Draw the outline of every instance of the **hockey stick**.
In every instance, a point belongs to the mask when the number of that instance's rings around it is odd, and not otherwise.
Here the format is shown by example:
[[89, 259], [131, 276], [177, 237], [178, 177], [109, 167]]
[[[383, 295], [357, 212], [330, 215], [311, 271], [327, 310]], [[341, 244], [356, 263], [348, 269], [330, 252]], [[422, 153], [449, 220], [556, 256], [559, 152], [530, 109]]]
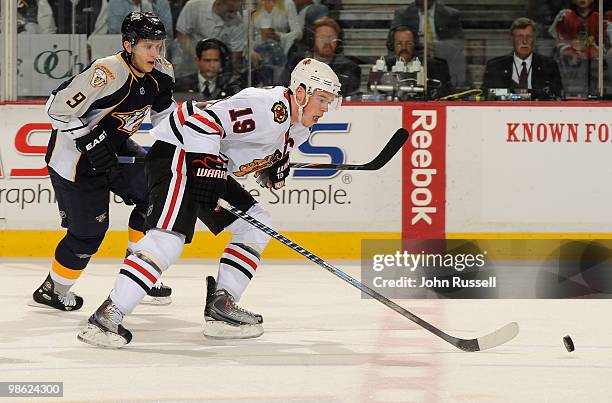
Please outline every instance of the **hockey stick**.
[[486, 350], [503, 344], [513, 339], [519, 333], [519, 327], [516, 322], [512, 322], [491, 333], [475, 339], [463, 339], [452, 336], [446, 333], [380, 294], [325, 261], [249, 215], [245, 213], [221, 199], [218, 204], [232, 214], [244, 220], [315, 263], [338, 277], [412, 321], [437, 336], [461, 350], [471, 352]]
[[399, 128], [380, 152], [373, 160], [365, 164], [344, 164], [322, 163], [290, 163], [290, 168], [324, 169], [347, 170], [377, 170], [381, 168], [398, 152], [409, 137], [408, 131], [403, 128]]
[[[367, 163], [363, 164], [345, 164], [323, 163], [290, 163], [290, 168], [317, 169], [346, 170], [377, 170], [381, 168], [398, 152], [409, 137], [409, 132], [400, 127], [394, 134], [378, 155], [374, 159]], [[118, 162], [122, 164], [139, 163], [144, 163], [144, 157], [140, 157], [118, 156]]]

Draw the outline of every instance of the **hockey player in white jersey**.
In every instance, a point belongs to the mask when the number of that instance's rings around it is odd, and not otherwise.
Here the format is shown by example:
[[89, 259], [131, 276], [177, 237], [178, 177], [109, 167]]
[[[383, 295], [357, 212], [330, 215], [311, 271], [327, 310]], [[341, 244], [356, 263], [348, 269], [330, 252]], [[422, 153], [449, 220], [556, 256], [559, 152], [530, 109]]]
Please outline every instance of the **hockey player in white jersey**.
[[[46, 157], [50, 177], [57, 199], [62, 225], [68, 231], [56, 248], [52, 265], [48, 275], [40, 287], [34, 291], [32, 305], [68, 311], [78, 310], [83, 305], [83, 298], [70, 291], [103, 240], [109, 224], [109, 190], [121, 197], [126, 204], [135, 205], [129, 220], [129, 237], [133, 244], [142, 237], [148, 199], [146, 177], [142, 166], [117, 166], [117, 155], [144, 155], [145, 151], [129, 137], [138, 130], [148, 111], [154, 124], [168, 116], [176, 106], [172, 96], [174, 79], [171, 65], [162, 58], [160, 53], [166, 34], [163, 24], [153, 13], [132, 12], [126, 16], [122, 25], [124, 51], [112, 56], [98, 59], [82, 72], [63, 83], [53, 92], [46, 106], [53, 128]], [[159, 285], [148, 290], [150, 302], [169, 303], [170, 287]]]
[[270, 224], [270, 216], [234, 178], [254, 174], [261, 186], [276, 189], [282, 188], [289, 173], [289, 152], [309, 138], [310, 128], [331, 108], [337, 108], [341, 103], [339, 79], [329, 66], [313, 59], [303, 59], [292, 72], [290, 87], [248, 88], [229, 98], [209, 104], [184, 102], [161, 124], [151, 131], [156, 141], [147, 156], [145, 164], [149, 182], [149, 204], [146, 225], [150, 228], [143, 239], [135, 245], [134, 253], [125, 259], [110, 295], [89, 319], [88, 324], [78, 335], [79, 340], [96, 346], [119, 348], [130, 342], [133, 334], [123, 326], [123, 318], [132, 311], [151, 285], [179, 258], [185, 243], [191, 242], [197, 217], [216, 235], [225, 229], [233, 234], [220, 259], [217, 279], [207, 277], [204, 335], [215, 338], [248, 338], [263, 335], [263, 318], [240, 307], [238, 301], [256, 272], [261, 254], [270, 240], [267, 235], [224, 210], [217, 208], [218, 200], [222, 198], [264, 223]]

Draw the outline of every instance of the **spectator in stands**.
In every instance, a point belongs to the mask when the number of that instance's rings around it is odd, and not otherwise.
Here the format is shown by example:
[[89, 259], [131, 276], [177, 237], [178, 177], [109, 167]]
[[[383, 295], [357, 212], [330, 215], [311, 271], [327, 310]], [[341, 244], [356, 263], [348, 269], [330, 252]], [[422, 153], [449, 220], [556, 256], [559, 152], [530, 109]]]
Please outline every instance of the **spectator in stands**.
[[483, 87], [488, 88], [504, 88], [509, 89], [513, 88], [533, 90], [536, 98], [543, 99], [562, 97], [563, 87], [559, 70], [555, 61], [551, 58], [534, 53], [536, 34], [535, 22], [528, 18], [522, 17], [515, 20], [510, 27], [510, 32], [512, 37], [513, 53], [492, 59], [487, 62], [484, 78]]
[[[21, 0], [17, 2], [17, 34], [48, 34], [55, 33], [56, 29], [51, 8], [46, 0]], [[2, 32], [2, 26], [1, 9], [0, 12], [0, 32]]]
[[300, 28], [303, 32], [305, 25], [305, 21], [306, 13], [310, 7], [310, 6], [314, 5], [313, 0], [293, 0], [295, 5], [298, 16], [298, 21], [300, 25]]
[[294, 54], [292, 60], [289, 61], [285, 69], [283, 81], [287, 85], [290, 73], [300, 60], [305, 57], [312, 57], [329, 65], [338, 76], [341, 84], [341, 91], [343, 96], [356, 94], [360, 90], [361, 74], [361, 70], [359, 65], [342, 54], [342, 31], [339, 25], [334, 19], [328, 17], [324, 17], [317, 20], [313, 25], [313, 41], [309, 49], [302, 55]]
[[427, 33], [425, 32], [423, 11], [424, 7], [424, 0], [416, 0], [413, 4], [408, 6], [399, 8], [395, 11], [391, 27], [392, 28], [399, 26], [407, 26], [420, 33], [426, 39], [428, 43], [438, 40], [454, 39], [463, 38], [463, 29], [462, 29], [460, 12], [454, 8], [446, 6], [442, 2], [434, 0], [428, 0], [428, 7], [429, 9], [427, 13], [428, 21]]
[[300, 29], [297, 13], [293, 0], [257, 0], [257, 6], [252, 15], [252, 23], [254, 31], [254, 52], [252, 60], [256, 60], [252, 66], [253, 82], [257, 85], [262, 85], [266, 86], [278, 84], [280, 82], [283, 69], [287, 62], [286, 55], [296, 39], [300, 38], [302, 33]]
[[232, 53], [232, 64], [235, 70], [241, 66], [242, 56], [246, 49], [247, 37], [247, 32], [241, 9], [242, 5], [242, 0], [189, 0], [179, 15], [176, 27], [176, 35], [184, 50], [192, 54], [198, 41], [207, 38], [213, 38], [218, 39], [227, 45]]
[[537, 33], [538, 36], [549, 36], [548, 29], [553, 22], [557, 14], [560, 10], [568, 8], [570, 4], [570, 0], [527, 0], [524, 15], [527, 17], [532, 19], [536, 23]]
[[52, 12], [57, 34], [85, 34], [89, 35], [95, 32], [99, 25], [97, 21], [100, 15], [101, 11], [105, 5], [105, 0], [47, 0]]
[[[399, 26], [389, 31], [387, 42], [387, 49], [393, 53], [385, 58], [385, 61], [388, 71], [392, 71], [392, 68], [401, 57], [406, 65], [418, 57], [422, 61], [422, 56], [417, 55], [417, 50], [421, 49], [416, 32], [412, 28], [405, 26]], [[448, 63], [443, 59], [432, 57], [428, 57], [427, 70], [429, 98], [438, 98], [446, 95], [452, 90]], [[379, 74], [371, 72], [368, 79], [368, 87], [375, 81], [379, 81]]]
[[292, 0], [257, 0], [257, 6], [252, 15], [252, 24], [254, 28], [255, 46], [267, 41], [272, 41], [280, 44], [285, 54], [287, 54], [289, 49], [293, 44], [295, 40], [301, 38], [302, 35], [295, 5]]
[[171, 11], [173, 24], [172, 26], [176, 28], [177, 23], [179, 15], [188, 0], [169, 0], [170, 7]]
[[173, 31], [172, 18], [170, 7], [168, 0], [109, 0], [108, 14], [107, 21], [109, 34], [121, 34], [121, 26], [124, 19], [130, 12], [142, 11], [143, 12], [152, 12], [156, 14], [166, 28], [166, 32], [168, 36], [172, 36]]
[[231, 54], [227, 46], [222, 42], [213, 38], [207, 38], [199, 41], [196, 47], [194, 61], [198, 69], [197, 73], [177, 79], [174, 87], [175, 95], [178, 99], [181, 92], [190, 93], [187, 98], [192, 99], [194, 98], [205, 101], [224, 98], [235, 94], [243, 88], [242, 84], [238, 79], [233, 77], [231, 62]]
[[[302, 9], [304, 20], [304, 26], [302, 33], [301, 39], [295, 41], [291, 48], [290, 48], [287, 56], [287, 60], [290, 61], [297, 57], [303, 58], [305, 54], [309, 53], [311, 55], [314, 39], [313, 27], [315, 22], [320, 18], [325, 17], [329, 15], [329, 10], [326, 6], [319, 4], [310, 4]], [[299, 13], [297, 18], [300, 18]]]
[[[584, 60], [597, 58], [599, 38], [598, 23], [599, 14], [596, 9], [597, 5], [595, 0], [573, 0], [569, 9], [560, 10], [549, 30], [550, 34], [558, 41], [558, 49], [562, 62], [566, 63], [571, 66], [576, 66], [581, 64]], [[604, 32], [606, 32], [609, 23], [604, 19]], [[604, 43], [607, 43], [607, 37], [604, 37]]]

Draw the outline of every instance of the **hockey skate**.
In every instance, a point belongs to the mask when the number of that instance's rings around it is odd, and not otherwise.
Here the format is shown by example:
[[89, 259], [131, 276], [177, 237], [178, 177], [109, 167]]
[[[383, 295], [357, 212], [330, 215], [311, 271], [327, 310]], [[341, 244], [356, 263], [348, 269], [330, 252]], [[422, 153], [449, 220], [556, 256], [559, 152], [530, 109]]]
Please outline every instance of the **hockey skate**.
[[172, 302], [171, 295], [172, 291], [171, 287], [165, 285], [159, 280], [149, 291], [145, 296], [140, 303], [148, 305], [167, 305]]
[[123, 314], [110, 298], [109, 296], [96, 311], [89, 317], [87, 326], [77, 334], [77, 339], [85, 343], [104, 348], [121, 348], [130, 342], [132, 338], [131, 332], [122, 326]]
[[83, 298], [71, 292], [67, 292], [64, 296], [54, 291], [54, 283], [49, 274], [42, 284], [33, 294], [33, 299], [27, 304], [31, 306], [57, 309], [63, 311], [75, 311], [81, 308], [83, 304]]
[[225, 289], [216, 289], [216, 282], [213, 277], [207, 276], [207, 291], [206, 304], [204, 312], [204, 317], [205, 321], [203, 329], [203, 333], [207, 337], [215, 339], [242, 339], [259, 337], [264, 333], [262, 315], [252, 313], [238, 306], [232, 296]]

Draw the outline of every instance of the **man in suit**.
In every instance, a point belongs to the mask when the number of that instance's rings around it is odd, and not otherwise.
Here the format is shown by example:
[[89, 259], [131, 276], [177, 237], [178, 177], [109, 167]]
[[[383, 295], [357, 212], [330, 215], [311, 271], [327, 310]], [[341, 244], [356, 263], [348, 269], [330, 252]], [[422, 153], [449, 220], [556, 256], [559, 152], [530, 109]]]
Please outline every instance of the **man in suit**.
[[192, 99], [195, 98], [204, 101], [224, 98], [235, 94], [240, 91], [243, 87], [239, 79], [233, 77], [231, 62], [230, 51], [224, 43], [217, 39], [211, 38], [207, 38], [199, 41], [196, 47], [196, 55], [194, 59], [198, 72], [190, 75], [179, 78], [176, 81], [174, 89], [178, 99], [186, 97], [178, 96], [180, 92], [189, 94], [186, 98]]
[[461, 22], [460, 12], [456, 9], [447, 6], [436, 0], [428, 0], [428, 13], [427, 11], [428, 22], [427, 33], [424, 26], [424, 17], [423, 13], [424, 5], [424, 0], [416, 0], [413, 4], [408, 6], [399, 8], [395, 11], [393, 20], [391, 25], [391, 29], [400, 26], [407, 26], [420, 33], [429, 42], [440, 40], [454, 39], [463, 38], [463, 32]]
[[483, 88], [507, 88], [528, 89], [539, 98], [546, 99], [562, 97], [563, 87], [559, 70], [555, 61], [551, 58], [534, 53], [536, 28], [533, 20], [522, 16], [513, 22], [510, 29], [514, 51], [510, 54], [492, 59], [487, 62], [483, 84]]

